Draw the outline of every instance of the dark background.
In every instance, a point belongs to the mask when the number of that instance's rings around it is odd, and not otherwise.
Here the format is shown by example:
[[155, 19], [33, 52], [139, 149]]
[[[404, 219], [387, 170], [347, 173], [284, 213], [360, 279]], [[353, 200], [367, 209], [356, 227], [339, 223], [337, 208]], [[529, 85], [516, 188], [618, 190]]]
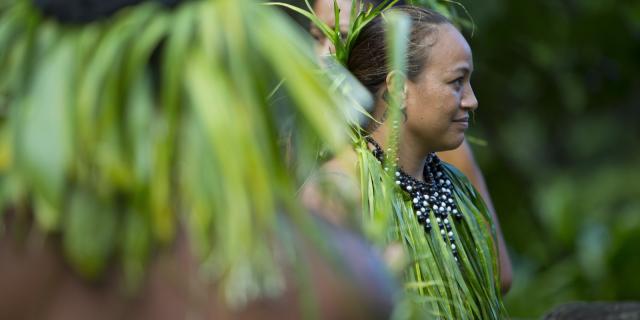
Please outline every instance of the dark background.
[[499, 216], [515, 269], [514, 285], [506, 298], [507, 307], [513, 317], [538, 317], [557, 304], [578, 300], [640, 300], [640, 103], [640, 1], [562, 1], [468, 0], [463, 2], [475, 22], [476, 28], [470, 40], [476, 66], [472, 82], [480, 104], [470, 136], [481, 141], [473, 146], [477, 159], [483, 170]]

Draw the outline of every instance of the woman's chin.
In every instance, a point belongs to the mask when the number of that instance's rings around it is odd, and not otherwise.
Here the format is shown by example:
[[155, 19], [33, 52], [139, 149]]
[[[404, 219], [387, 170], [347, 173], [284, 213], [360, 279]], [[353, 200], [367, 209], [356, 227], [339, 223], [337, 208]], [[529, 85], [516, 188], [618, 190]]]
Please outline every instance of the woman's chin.
[[441, 147], [436, 150], [436, 152], [448, 151], [456, 149], [464, 142], [464, 134], [460, 134], [459, 136], [453, 137], [444, 142]]

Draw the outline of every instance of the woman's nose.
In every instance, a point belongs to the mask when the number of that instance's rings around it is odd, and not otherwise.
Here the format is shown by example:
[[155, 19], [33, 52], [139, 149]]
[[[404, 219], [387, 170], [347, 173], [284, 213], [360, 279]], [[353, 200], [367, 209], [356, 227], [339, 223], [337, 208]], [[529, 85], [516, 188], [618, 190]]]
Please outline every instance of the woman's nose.
[[463, 96], [461, 103], [461, 107], [472, 111], [478, 108], [478, 101], [470, 84], [468, 84], [464, 91]]

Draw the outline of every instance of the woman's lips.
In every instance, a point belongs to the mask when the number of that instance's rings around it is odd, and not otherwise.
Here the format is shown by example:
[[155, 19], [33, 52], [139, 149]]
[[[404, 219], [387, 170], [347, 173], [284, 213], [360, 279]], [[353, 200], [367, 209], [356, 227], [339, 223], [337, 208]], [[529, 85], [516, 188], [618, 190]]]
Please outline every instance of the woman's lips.
[[460, 117], [453, 120], [453, 122], [468, 122], [469, 118], [469, 116], [467, 115]]
[[469, 117], [464, 117], [462, 118], [455, 119], [451, 122], [457, 123], [461, 125], [465, 128], [468, 128], [468, 123]]

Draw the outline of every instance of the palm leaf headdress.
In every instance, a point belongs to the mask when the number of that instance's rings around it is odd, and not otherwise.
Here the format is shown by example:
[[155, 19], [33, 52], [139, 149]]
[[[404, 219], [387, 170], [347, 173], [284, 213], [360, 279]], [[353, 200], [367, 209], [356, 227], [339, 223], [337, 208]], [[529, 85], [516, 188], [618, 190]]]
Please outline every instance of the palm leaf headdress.
[[[61, 236], [64, 255], [75, 270], [87, 278], [99, 278], [111, 261], [118, 261], [133, 284], [144, 276], [146, 262], [158, 248], [173, 242], [181, 224], [186, 229], [204, 274], [220, 283], [230, 302], [241, 302], [257, 294], [276, 290], [282, 286], [269, 244], [278, 226], [278, 213], [284, 213], [300, 224], [305, 219], [294, 197], [298, 178], [288, 168], [278, 131], [286, 117], [296, 117], [297, 138], [309, 144], [319, 141], [333, 151], [346, 143], [346, 126], [342, 108], [344, 100], [326, 89], [330, 84], [316, 72], [313, 54], [299, 30], [275, 10], [248, 0], [218, 0], [184, 1], [171, 9], [155, 1], [145, 1], [92, 22], [61, 23], [37, 10], [30, 0], [0, 0], [0, 207], [13, 207], [16, 214], [33, 213], [37, 229]], [[293, 158], [306, 162], [316, 156], [306, 148], [292, 149]], [[286, 102], [269, 100], [277, 85], [287, 96]]]

